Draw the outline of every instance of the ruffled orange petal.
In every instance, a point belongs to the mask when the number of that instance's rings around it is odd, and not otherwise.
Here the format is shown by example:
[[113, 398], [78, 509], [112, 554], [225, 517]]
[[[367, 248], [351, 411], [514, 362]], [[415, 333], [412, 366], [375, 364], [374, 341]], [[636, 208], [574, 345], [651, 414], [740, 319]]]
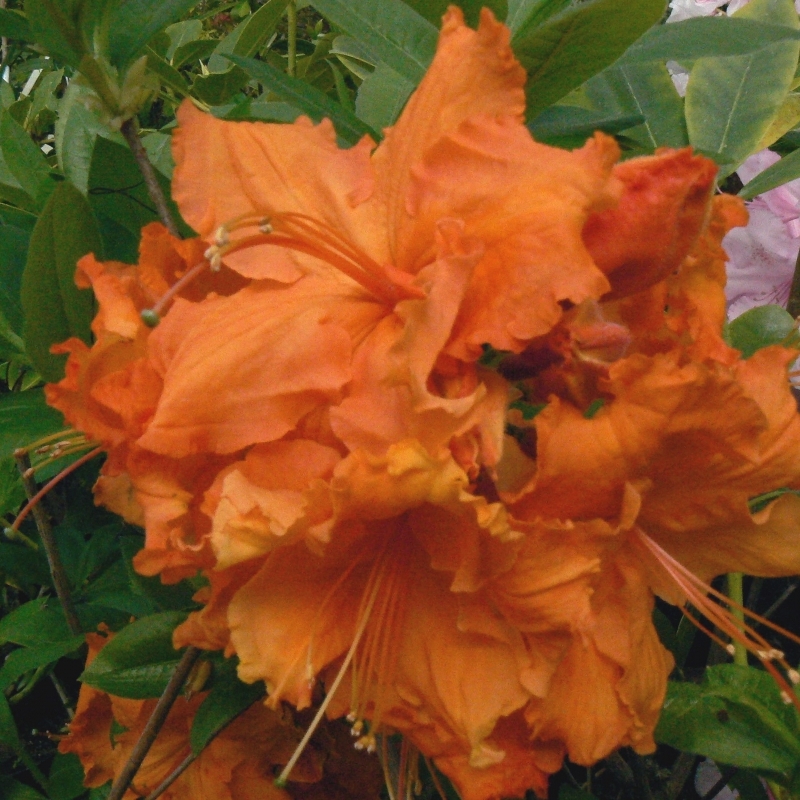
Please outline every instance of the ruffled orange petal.
[[[315, 126], [305, 117], [290, 125], [224, 121], [199, 111], [187, 100], [178, 110], [178, 127], [172, 139], [176, 166], [173, 182], [173, 194], [184, 218], [203, 238], [210, 239], [219, 227], [249, 213], [265, 217], [277, 213], [302, 213], [324, 223], [380, 262], [386, 262], [385, 237], [380, 230], [381, 217], [365, 199], [372, 193], [373, 178], [369, 160], [373, 143], [368, 137], [347, 151], [338, 148], [333, 125], [327, 119]], [[257, 247], [226, 257], [226, 262], [246, 277], [292, 281], [301, 275], [294, 260], [278, 247]]]
[[186, 319], [178, 302], [153, 335], [152, 349], [164, 372], [164, 391], [153, 421], [139, 443], [144, 448], [175, 456], [201, 452], [232, 453], [253, 443], [277, 440], [293, 429], [303, 416], [325, 402], [335, 402], [350, 378], [351, 338], [382, 313], [380, 305], [355, 301], [346, 288], [337, 292], [337, 283], [309, 277], [287, 288], [267, 283], [254, 284], [230, 298], [219, 299]]
[[610, 297], [618, 298], [639, 292], [664, 279], [679, 267], [695, 243], [706, 222], [717, 169], [713, 162], [701, 156], [694, 156], [689, 148], [682, 150], [662, 151], [654, 156], [632, 159], [615, 166], [613, 174], [625, 187], [621, 199], [614, 208], [596, 213], [589, 217], [583, 232], [585, 242], [599, 268], [610, 277], [612, 288]]
[[618, 191], [610, 172], [619, 152], [614, 140], [599, 134], [581, 149], [571, 153], [534, 142], [526, 128], [514, 119], [472, 118], [431, 146], [415, 173], [407, 206], [415, 218], [417, 240], [442, 217], [464, 219], [466, 235], [480, 244], [484, 251], [470, 282], [447, 351], [459, 358], [473, 360], [481, 354], [481, 344], [488, 343], [497, 349], [520, 351], [530, 339], [547, 333], [562, 316], [561, 302], [579, 303], [588, 297], [600, 297], [610, 286], [583, 244], [582, 231], [589, 213], [612, 204]]
[[509, 116], [521, 124], [523, 116], [525, 72], [516, 60], [510, 46], [510, 34], [507, 28], [495, 20], [490, 12], [483, 11], [477, 32], [465, 26], [461, 10], [452, 6], [444, 16], [436, 54], [426, 74], [395, 125], [375, 152], [373, 160], [377, 178], [377, 190], [386, 207], [386, 226], [391, 257], [397, 267], [415, 273], [425, 262], [419, 263], [419, 254], [433, 243], [431, 237], [416, 243], [416, 225], [409, 221], [406, 200], [411, 184], [413, 168], [420, 163], [430, 145], [452, 132], [465, 120], [472, 117]]

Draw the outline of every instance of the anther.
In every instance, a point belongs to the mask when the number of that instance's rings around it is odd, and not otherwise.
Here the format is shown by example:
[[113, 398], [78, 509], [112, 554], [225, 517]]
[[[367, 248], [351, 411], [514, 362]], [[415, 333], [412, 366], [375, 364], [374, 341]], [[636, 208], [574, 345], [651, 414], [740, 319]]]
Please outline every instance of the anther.
[[351, 734], [353, 737], [357, 737], [361, 736], [362, 730], [363, 732], [364, 724], [362, 720], [356, 720], [351, 729]]
[[357, 715], [355, 711], [351, 711], [347, 714], [346, 719], [348, 722], [352, 723], [356, 722], [357, 718]]
[[223, 225], [216, 230], [214, 240], [217, 247], [221, 248], [230, 243], [230, 239], [229, 234], [227, 226]]
[[787, 675], [790, 681], [794, 686], [800, 684], [800, 672], [794, 669], [790, 669], [787, 671]]
[[258, 226], [258, 230], [263, 234], [267, 235], [273, 233], [274, 229], [269, 218], [265, 218], [260, 222]]
[[786, 691], [781, 691], [780, 695], [782, 700], [784, 704], [788, 705], [792, 703], [792, 700], [789, 695]]
[[726, 652], [731, 656], [735, 655], [735, 646], [732, 644], [727, 644], [725, 647]]
[[145, 325], [150, 328], [155, 328], [160, 323], [161, 319], [160, 315], [154, 309], [145, 309], [140, 312], [140, 317]]
[[30, 467], [24, 471], [22, 475], [24, 479], [27, 479], [33, 477], [35, 473], [33, 467]]

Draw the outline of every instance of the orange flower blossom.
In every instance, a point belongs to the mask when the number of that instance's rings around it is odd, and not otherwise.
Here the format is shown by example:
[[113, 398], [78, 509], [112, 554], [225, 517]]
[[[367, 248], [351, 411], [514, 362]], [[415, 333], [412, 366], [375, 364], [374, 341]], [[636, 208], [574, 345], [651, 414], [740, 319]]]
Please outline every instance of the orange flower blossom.
[[[301, 709], [326, 692], [319, 715], [350, 716], [359, 746], [380, 749], [388, 730], [406, 735], [405, 763], [418, 750], [451, 779], [466, 800], [546, 792], [546, 781], [565, 755], [589, 764], [625, 743], [647, 753], [671, 664], [649, 620], [655, 592], [705, 608], [703, 579], [734, 568], [767, 575], [795, 571], [797, 500], [789, 494], [752, 516], [746, 504], [755, 493], [798, 484], [796, 416], [785, 377], [791, 352], [775, 347], [744, 361], [722, 341], [724, 256], [718, 244], [728, 227], [742, 223], [740, 206], [712, 199], [714, 167], [684, 150], [617, 164], [617, 144], [600, 134], [572, 153], [534, 143], [522, 123], [524, 73], [510, 52], [508, 31], [485, 10], [474, 32], [452, 8], [445, 17], [435, 60], [394, 127], [377, 148], [370, 139], [340, 151], [331, 123], [280, 125], [224, 122], [182, 105], [175, 140], [174, 194], [185, 218], [210, 245], [206, 258], [226, 275], [192, 272], [206, 289], [192, 296], [182, 284], [153, 333], [131, 331], [124, 359], [99, 369], [105, 323], [91, 352], [73, 351], [63, 388], [86, 417], [52, 394], [76, 426], [90, 429], [130, 391], [136, 424], [113, 422], [122, 439], [96, 437], [124, 454], [112, 471], [143, 516], [148, 536], [136, 568], [174, 580], [196, 567], [207, 572], [206, 606], [176, 631], [175, 642], [236, 652], [244, 681], [265, 680], [273, 708], [285, 699]], [[498, 373], [479, 363], [485, 345], [506, 354]], [[111, 375], [115, 388], [97, 410], [99, 379]], [[99, 499], [118, 508], [117, 493], [102, 490]], [[135, 286], [117, 287], [114, 298], [132, 298]]]

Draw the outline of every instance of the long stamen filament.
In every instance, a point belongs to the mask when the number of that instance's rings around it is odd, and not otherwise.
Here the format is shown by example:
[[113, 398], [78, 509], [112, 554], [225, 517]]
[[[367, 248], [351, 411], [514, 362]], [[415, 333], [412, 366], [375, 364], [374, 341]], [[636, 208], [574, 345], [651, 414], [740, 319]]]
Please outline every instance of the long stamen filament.
[[365, 611], [362, 615], [352, 643], [332, 684], [325, 698], [321, 704], [315, 716], [294, 752], [275, 782], [279, 788], [285, 787], [291, 772], [322, 719], [328, 706], [335, 695], [355, 655], [359, 644], [367, 626], [375, 600], [378, 596], [379, 582], [376, 582], [370, 594]]
[[143, 310], [141, 314], [142, 321], [149, 327], [155, 327], [160, 320], [164, 307], [184, 288], [209, 266], [209, 261], [201, 261], [189, 270], [165, 292], [151, 308]]
[[[747, 616], [794, 641], [799, 638], [741, 605], [704, 583], [641, 531], [637, 531], [638, 538], [653, 555], [678, 588], [686, 595], [687, 600], [711, 622], [734, 641], [740, 643], [760, 661], [781, 689], [785, 701], [793, 703], [800, 711], [800, 701], [791, 686], [800, 683], [800, 674], [788, 664], [782, 652], [776, 649], [756, 630], [734, 618], [725, 606], [742, 611], [742, 617]], [[730, 653], [732, 648], [697, 622], [693, 615], [684, 611], [687, 617], [703, 631]], [[778, 664], [788, 677], [790, 682], [777, 670], [773, 662]], [[712, 596], [724, 606], [711, 601], [707, 595]]]

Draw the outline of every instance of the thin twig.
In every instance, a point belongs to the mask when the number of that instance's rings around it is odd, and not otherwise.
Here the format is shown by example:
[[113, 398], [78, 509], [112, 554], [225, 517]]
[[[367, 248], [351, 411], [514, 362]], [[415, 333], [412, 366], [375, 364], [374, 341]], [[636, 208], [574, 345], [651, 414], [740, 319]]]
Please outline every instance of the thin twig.
[[682, 752], [673, 764], [670, 777], [665, 788], [664, 795], [667, 800], [676, 800], [680, 795], [687, 781], [694, 771], [697, 763], [701, 757], [694, 754]]
[[122, 123], [121, 132], [125, 138], [144, 178], [148, 193], [155, 206], [160, 220], [173, 236], [179, 237], [179, 231], [169, 209], [166, 198], [158, 181], [155, 170], [143, 145], [137, 129], [135, 118], [131, 118]]
[[[48, 516], [40, 503], [36, 503], [33, 507], [32, 513], [44, 547], [55, 589], [63, 610], [68, 626], [73, 634], [80, 636], [83, 632], [72, 599], [68, 580], [64, 566], [61, 560]], [[29, 457], [27, 453], [18, 451], [14, 455], [17, 466], [21, 474], [24, 488], [29, 501], [35, 497], [37, 493], [36, 483], [29, 471], [31, 466]]]
[[106, 800], [120, 800], [131, 785], [138, 770], [152, 746], [170, 711], [184, 683], [201, 652], [199, 649], [190, 646], [185, 651], [133, 749], [128, 760], [114, 782]]
[[640, 800], [654, 800], [650, 786], [647, 768], [647, 763], [645, 759], [637, 753], [632, 752], [630, 764], [636, 786], [637, 796]]
[[63, 686], [55, 674], [51, 672], [49, 676], [52, 683], [66, 711], [69, 720], [74, 720], [75, 713], [72, 707], [70, 699], [66, 693]]
[[288, 24], [287, 39], [287, 74], [293, 78], [296, 74], [296, 53], [297, 31], [297, 9], [296, 0], [290, 0], [287, 9]]

